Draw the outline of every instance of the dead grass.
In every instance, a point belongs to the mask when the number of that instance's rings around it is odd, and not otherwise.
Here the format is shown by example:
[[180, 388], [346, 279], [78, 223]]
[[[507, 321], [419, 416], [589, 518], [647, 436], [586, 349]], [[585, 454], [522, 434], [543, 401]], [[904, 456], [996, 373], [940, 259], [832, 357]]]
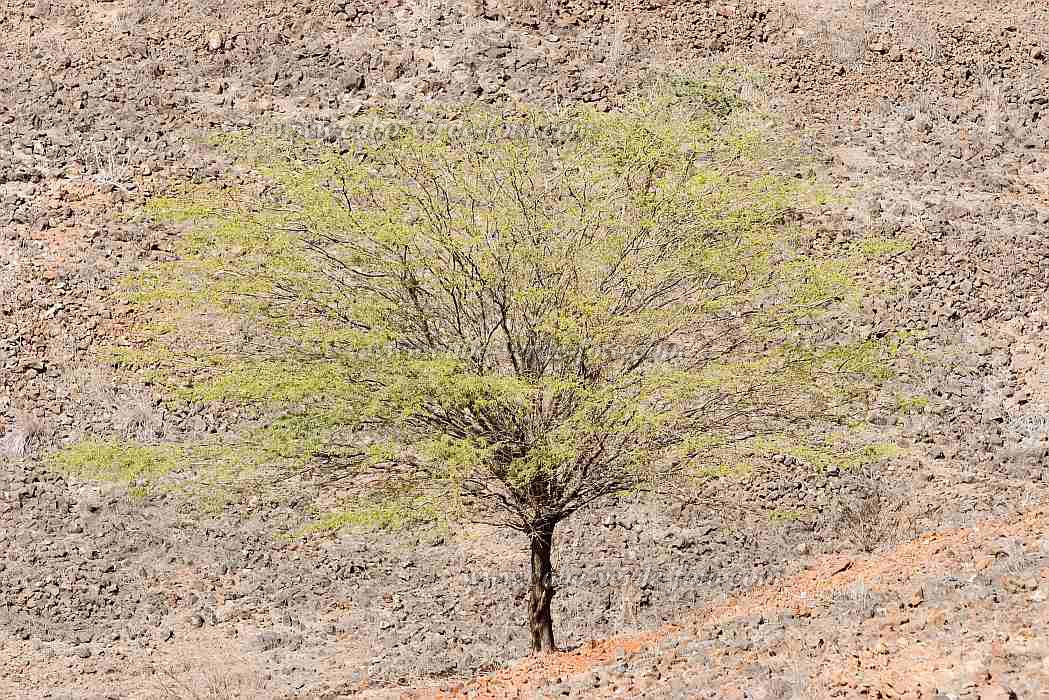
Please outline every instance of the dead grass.
[[100, 417], [107, 417], [113, 430], [122, 438], [139, 442], [152, 442], [164, 439], [168, 432], [168, 425], [163, 411], [145, 387], [138, 385], [122, 385], [113, 372], [105, 368], [75, 361], [77, 357], [72, 353], [67, 370], [63, 373], [60, 393], [76, 403], [81, 409]]
[[189, 662], [178, 667], [168, 667], [157, 669], [156, 682], [158, 689], [154, 700], [227, 700], [235, 698], [255, 699], [265, 697], [266, 681], [259, 671], [232, 671], [217, 663], [204, 668]]
[[874, 486], [866, 493], [859, 497], [846, 502], [842, 505], [837, 528], [843, 535], [863, 552], [872, 552], [882, 543], [888, 541], [895, 528], [895, 522], [888, 511], [891, 505], [881, 486]]
[[853, 478], [859, 487], [859, 495], [841, 501], [836, 519], [832, 520], [832, 527], [842, 536], [863, 552], [870, 553], [882, 545], [898, 543], [912, 539], [920, 533], [922, 520], [934, 513], [935, 507], [922, 508], [918, 503], [912, 503], [906, 494], [897, 494], [890, 492], [886, 485], [886, 478], [872, 470], [867, 469]]
[[165, 426], [163, 417], [154, 405], [154, 401], [144, 392], [132, 392], [119, 403], [113, 417], [114, 426], [125, 438], [143, 442], [161, 439], [165, 436]]
[[0, 456], [18, 459], [28, 456], [34, 447], [42, 440], [46, 433], [46, 427], [43, 421], [30, 412], [22, 410], [15, 413], [12, 423], [7, 431], [0, 439]]

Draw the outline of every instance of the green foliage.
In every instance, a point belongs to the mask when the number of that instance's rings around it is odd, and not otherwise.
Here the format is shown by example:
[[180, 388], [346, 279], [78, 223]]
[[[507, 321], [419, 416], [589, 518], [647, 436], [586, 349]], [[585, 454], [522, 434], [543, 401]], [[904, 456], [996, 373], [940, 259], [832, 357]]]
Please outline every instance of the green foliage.
[[336, 532], [344, 528], [369, 531], [382, 530], [409, 530], [418, 531], [419, 527], [430, 526], [441, 520], [443, 513], [426, 498], [407, 496], [395, 496], [390, 498], [361, 497], [337, 510], [326, 513], [317, 520], [301, 530], [298, 536], [316, 533], [327, 533]]
[[[754, 122], [722, 120], [730, 104], [715, 91], [682, 89], [607, 113], [586, 109], [554, 114], [531, 110], [514, 117], [467, 109], [452, 115], [469, 129], [422, 137], [406, 122], [344, 153], [312, 142], [282, 143], [240, 134], [215, 141], [260, 174], [266, 188], [190, 190], [182, 197], [154, 200], [149, 214], [180, 224], [194, 223], [181, 241], [179, 261], [155, 267], [133, 280], [134, 302], [153, 319], [134, 351], [118, 350], [113, 360], [134, 367], [156, 361], [155, 380], [179, 401], [236, 404], [264, 411], [294, 411], [238, 456], [245, 464], [322, 460], [348, 479], [377, 474], [502, 508], [506, 524], [525, 530], [562, 518], [597, 499], [680, 473], [738, 462], [740, 432], [789, 436], [800, 447], [821, 439], [825, 424], [847, 424], [862, 396], [888, 373], [883, 344], [847, 334], [848, 316], [863, 297], [849, 258], [829, 259], [806, 252], [783, 222], [787, 211], [821, 195], [807, 182], [773, 175], [756, 159], [771, 143]], [[353, 510], [346, 523], [394, 521], [388, 510]], [[552, 141], [520, 136], [522, 124], [562, 135]]]
[[791, 509], [775, 509], [769, 512], [769, 520], [772, 525], [783, 525], [787, 523], [800, 521], [812, 516], [811, 512], [805, 510]]
[[148, 497], [149, 493], [149, 489], [145, 486], [135, 485], [130, 485], [127, 490], [127, 494], [130, 501], [141, 501]]
[[719, 118], [724, 118], [747, 106], [746, 100], [741, 93], [743, 84], [748, 81], [753, 82], [760, 82], [760, 76], [745, 67], [730, 65], [716, 65], [700, 71], [685, 75], [677, 74], [669, 77], [668, 81], [671, 94], [679, 98], [691, 98], [699, 102], [707, 112]]
[[908, 414], [919, 413], [923, 411], [929, 403], [928, 397], [922, 396], [907, 396], [898, 394], [895, 398], [895, 409], [897, 413]]
[[154, 482], [178, 469], [182, 449], [174, 446], [147, 446], [113, 442], [84, 441], [59, 452], [52, 457], [51, 465], [59, 472], [71, 477], [142, 486]]
[[271, 488], [258, 480], [268, 467], [299, 468], [315, 456], [321, 445], [314, 430], [314, 419], [294, 417], [277, 418], [264, 428], [246, 429], [240, 441], [229, 437], [219, 442], [197, 442], [178, 444], [149, 445], [121, 440], [89, 440], [76, 443], [54, 452], [49, 458], [49, 468], [68, 477], [125, 485], [131, 497], [141, 498], [149, 495], [178, 494], [206, 512], [216, 512], [247, 497], [260, 498]]
[[760, 435], [746, 442], [746, 448], [767, 459], [775, 455], [789, 455], [816, 472], [822, 472], [833, 467], [854, 471], [896, 456], [899, 450], [893, 443], [870, 441], [845, 428], [834, 432], [827, 432], [815, 439], [802, 442], [798, 441], [797, 436], [788, 433]]
[[910, 251], [913, 247], [913, 243], [909, 241], [900, 239], [877, 236], [868, 236], [859, 242], [859, 249], [862, 254], [869, 257], [895, 256]]

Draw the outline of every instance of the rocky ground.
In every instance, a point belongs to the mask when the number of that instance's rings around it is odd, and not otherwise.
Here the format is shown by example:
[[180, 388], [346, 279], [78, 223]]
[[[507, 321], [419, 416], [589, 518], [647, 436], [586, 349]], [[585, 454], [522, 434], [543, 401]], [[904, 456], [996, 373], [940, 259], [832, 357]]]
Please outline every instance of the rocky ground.
[[418, 692], [414, 696], [471, 697], [595, 697], [794, 698], [828, 697], [1009, 699], [1042, 697], [1049, 678], [1049, 645], [1045, 644], [1046, 617], [1036, 612], [1049, 594], [1047, 512], [1043, 507], [1019, 515], [969, 528], [942, 530], [872, 556], [833, 555], [807, 559], [802, 573], [778, 579], [678, 619], [675, 624], [641, 635], [623, 635], [571, 653], [534, 659], [484, 678]]
[[[553, 9], [544, 3], [78, 2], [41, 0], [0, 6], [0, 469], [0, 693], [15, 698], [342, 697], [366, 686], [416, 687], [482, 695], [636, 695], [642, 684], [655, 696], [771, 697], [875, 696], [1040, 697], [1049, 688], [1038, 603], [1044, 598], [1046, 450], [1040, 431], [1048, 421], [1049, 150], [1049, 10], [1037, 3], [845, 2], [746, 3], [572, 2]], [[284, 540], [273, 536], [296, 523], [296, 501], [253, 503], [219, 516], [199, 514], [174, 498], [130, 499], [120, 488], [65, 480], [38, 463], [49, 448], [88, 435], [132, 435], [146, 439], [225, 430], [223, 416], [167, 412], [144, 384], [116, 377], [92, 352], [134, 323], [113, 284], [120, 275], [170, 256], [172, 232], [134, 218], [136, 207], [177, 180], [225, 178], [229, 167], [200, 144], [203, 132], [249, 126], [340, 136], [339, 118], [365, 107], [457, 99], [610, 102], [632, 86], [669, 71], [702, 73], [704, 65], [743, 61], [768, 76], [743, 96], [788, 116], [789, 133], [816, 157], [817, 174], [848, 202], [799, 214], [824, 243], [849, 241], [874, 232], [914, 244], [870, 271], [886, 292], [869, 300], [868, 324], [925, 331], [924, 358], [889, 387], [871, 416], [904, 450], [870, 480], [832, 470], [817, 477], [784, 460], [744, 482], [716, 483], [719, 510], [683, 509], [647, 502], [573, 521], [561, 532], [557, 611], [563, 644], [576, 652], [467, 681], [523, 657], [523, 543], [497, 532], [317, 536]], [[857, 525], [841, 506], [883, 494], [872, 526]]]

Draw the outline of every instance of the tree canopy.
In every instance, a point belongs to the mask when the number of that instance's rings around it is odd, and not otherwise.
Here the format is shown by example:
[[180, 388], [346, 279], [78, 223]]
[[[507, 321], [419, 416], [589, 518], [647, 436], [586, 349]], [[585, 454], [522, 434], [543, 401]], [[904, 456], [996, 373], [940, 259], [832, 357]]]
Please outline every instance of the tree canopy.
[[[787, 438], [811, 449], [830, 449], [826, 431], [855, 417], [870, 386], [886, 375], [884, 342], [855, 332], [849, 320], [864, 290], [854, 277], [856, 257], [819, 255], [788, 222], [789, 212], [820, 194], [809, 181], [774, 172], [773, 142], [757, 120], [732, 119], [693, 96], [674, 94], [640, 99], [614, 112], [523, 110], [510, 114], [466, 108], [432, 117], [429, 128], [389, 116], [381, 137], [336, 145], [266, 139], [247, 134], [217, 140], [253, 174], [246, 186], [196, 188], [153, 202], [150, 214], [189, 224], [176, 260], [136, 279], [136, 302], [154, 321], [142, 331], [147, 344], [119, 359], [156, 366], [152, 379], [183, 401], [237, 403], [278, 413], [268, 429], [282, 435], [274, 454], [335, 475], [345, 484], [432, 495], [445, 506], [531, 535], [534, 586], [548, 579], [553, 527], [579, 509], [620, 491], [664, 485], [738, 458], [745, 448]], [[532, 592], [549, 613], [550, 588]], [[534, 636], [535, 649], [553, 646]]]

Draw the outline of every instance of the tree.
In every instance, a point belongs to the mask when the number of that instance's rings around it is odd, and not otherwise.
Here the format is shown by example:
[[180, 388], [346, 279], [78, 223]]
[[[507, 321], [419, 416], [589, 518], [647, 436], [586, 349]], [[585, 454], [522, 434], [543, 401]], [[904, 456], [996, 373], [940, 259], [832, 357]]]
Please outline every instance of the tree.
[[[531, 566], [528, 618], [532, 650], [553, 651], [554, 537], [559, 522], [619, 492], [672, 485], [703, 467], [732, 458], [760, 435], [810, 436], [828, 421], [841, 421], [881, 368], [879, 343], [849, 336], [837, 326], [860, 293], [846, 261], [806, 254], [783, 218], [807, 193], [810, 184], [764, 172], [758, 157], [766, 134], [743, 122], [727, 124], [696, 99], [664, 95], [606, 114], [584, 109], [558, 114], [531, 111], [509, 116], [464, 109], [426, 136], [410, 122], [384, 131], [382, 139], [342, 148], [241, 138], [222, 141], [268, 184], [157, 200], [152, 210], [175, 221], [191, 220], [177, 263], [151, 271], [140, 280], [138, 303], [181, 314], [178, 333], [153, 335], [192, 372], [169, 372], [169, 384], [185, 399], [296, 406], [292, 424], [310, 464], [371, 488], [422, 489], [469, 509], [470, 517], [527, 534]], [[236, 333], [213, 320], [236, 319]]]

